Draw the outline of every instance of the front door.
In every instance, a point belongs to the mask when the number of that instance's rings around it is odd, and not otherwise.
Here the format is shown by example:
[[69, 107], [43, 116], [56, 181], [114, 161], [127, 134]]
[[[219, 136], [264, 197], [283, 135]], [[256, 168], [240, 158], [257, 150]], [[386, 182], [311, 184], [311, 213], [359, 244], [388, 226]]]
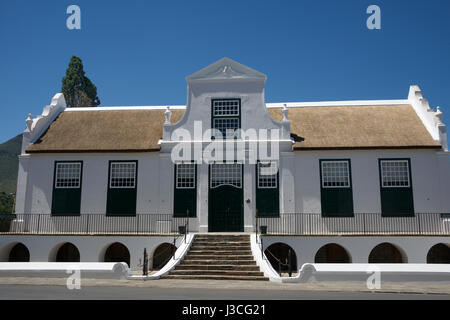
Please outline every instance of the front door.
[[237, 163], [227, 164], [218, 163], [216, 164], [211, 164], [209, 168], [209, 201], [208, 228], [209, 232], [240, 232], [244, 230], [243, 219], [243, 194], [242, 171], [242, 164]]

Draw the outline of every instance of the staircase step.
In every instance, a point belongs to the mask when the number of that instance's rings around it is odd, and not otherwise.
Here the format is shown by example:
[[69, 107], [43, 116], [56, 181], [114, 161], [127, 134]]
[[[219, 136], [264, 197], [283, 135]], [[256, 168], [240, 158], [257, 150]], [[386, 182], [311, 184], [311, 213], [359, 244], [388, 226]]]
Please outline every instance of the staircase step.
[[214, 275], [167, 275], [160, 278], [164, 279], [174, 279], [195, 280], [240, 280], [263, 281], [268, 281], [269, 279], [265, 277], [261, 276], [238, 276], [220, 275], [222, 276]]
[[213, 264], [202, 265], [200, 264], [186, 264], [182, 263], [176, 267], [176, 270], [225, 270], [246, 271], [260, 271], [259, 267], [256, 265], [231, 265], [225, 264], [227, 265]]
[[243, 237], [241, 236], [208, 236], [204, 237], [200, 236], [196, 236], [195, 239], [195, 241], [209, 241], [213, 242], [218, 241], [218, 242], [223, 241], [227, 242], [230, 241], [243, 241], [247, 242], [250, 240], [248, 236]]
[[208, 243], [204, 242], [206, 243], [196, 243], [192, 244], [191, 248], [208, 248], [212, 249], [221, 248], [230, 248], [234, 249], [234, 248], [238, 249], [239, 248], [243, 248], [247, 249], [251, 247], [250, 246], [249, 244], [235, 243], [228, 243], [220, 244], [212, 243]]
[[200, 250], [194, 249], [196, 250], [189, 250], [189, 253], [191, 253], [194, 255], [243, 255], [250, 255], [253, 253], [249, 250], [241, 250], [243, 249], [235, 250], [218, 249], [214, 250]]
[[256, 263], [253, 259], [241, 260], [229, 260], [221, 259], [223, 260], [215, 259], [184, 259], [179, 265], [179, 266], [184, 265], [233, 265], [255, 265], [256, 267]]
[[214, 240], [216, 241], [210, 239], [198, 240], [196, 238], [194, 243], [209, 244], [219, 245], [236, 244], [241, 244], [250, 245], [250, 240], [229, 240], [227, 241], [222, 239], [218, 240]]
[[254, 261], [254, 259], [252, 255], [225, 255], [227, 256], [221, 255], [216, 255], [210, 254], [212, 255], [206, 255], [188, 254], [185, 258], [184, 260], [205, 260], [226, 261]]
[[246, 271], [226, 270], [173, 270], [169, 272], [169, 275], [219, 275], [250, 276], [264, 276], [263, 272], [259, 271]]
[[208, 235], [203, 234], [195, 236], [194, 241], [182, 262], [166, 275], [161, 278], [168, 279], [229, 280], [257, 280], [266, 281], [268, 280], [260, 270], [253, 257], [249, 235], [222, 235], [218, 234]]

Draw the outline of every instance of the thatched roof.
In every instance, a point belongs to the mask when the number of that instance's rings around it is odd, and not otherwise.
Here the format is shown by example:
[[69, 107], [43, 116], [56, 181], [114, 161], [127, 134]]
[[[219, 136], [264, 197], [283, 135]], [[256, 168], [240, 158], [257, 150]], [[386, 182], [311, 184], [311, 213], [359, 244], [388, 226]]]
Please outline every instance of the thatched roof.
[[[394, 106], [346, 106], [289, 108], [289, 119], [291, 123], [291, 132], [305, 139], [295, 143], [294, 149], [298, 150], [319, 149], [364, 149], [387, 148], [440, 148], [440, 143], [432, 138], [415, 112], [410, 105], [396, 105]], [[113, 111], [86, 111], [64, 112], [51, 124], [49, 128], [37, 142], [27, 148], [26, 152], [113, 152], [136, 151], [158, 151], [159, 147], [157, 143], [162, 136], [162, 126], [164, 122], [164, 110], [115, 110]], [[275, 120], [281, 120], [281, 108], [267, 108]], [[172, 123], [177, 122], [182, 116], [185, 110], [172, 110]]]
[[[365, 106], [311, 107], [293, 108], [289, 110], [289, 119], [291, 123], [291, 132], [305, 139], [304, 141], [295, 143], [294, 149], [344, 149], [365, 148], [369, 149], [380, 148], [440, 148], [440, 143], [433, 139], [414, 110], [411, 105], [394, 105], [392, 106]], [[274, 119], [281, 120], [281, 111], [273, 109], [268, 109]]]
[[[105, 111], [78, 111], [62, 112], [55, 120], [37, 142], [25, 149], [27, 153], [38, 152], [117, 152], [134, 151], [138, 152], [147, 151], [157, 151], [160, 149], [157, 143], [162, 137], [162, 128], [164, 121], [164, 110], [123, 110]], [[185, 110], [172, 110], [172, 122], [176, 122], [180, 120]]]

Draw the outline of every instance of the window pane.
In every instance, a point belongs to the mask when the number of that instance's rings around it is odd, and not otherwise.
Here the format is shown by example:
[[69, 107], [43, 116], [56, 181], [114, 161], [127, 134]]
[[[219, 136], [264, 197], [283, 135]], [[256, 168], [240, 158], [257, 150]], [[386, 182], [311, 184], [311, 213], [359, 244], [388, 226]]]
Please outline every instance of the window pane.
[[136, 182], [136, 162], [112, 162], [110, 169], [110, 188], [135, 188]]
[[322, 188], [346, 188], [350, 187], [349, 166], [349, 161], [322, 161]]
[[382, 187], [410, 187], [409, 176], [409, 168], [407, 160], [381, 160], [381, 169]]
[[242, 184], [242, 170], [241, 164], [211, 164], [210, 179], [211, 179], [210, 184], [212, 189], [221, 185], [231, 185], [236, 187], [241, 188]]
[[258, 188], [277, 188], [278, 182], [277, 180], [278, 176], [277, 172], [278, 172], [277, 164], [273, 162], [268, 162], [264, 163], [260, 162], [258, 164]]
[[233, 137], [234, 135], [235, 130], [239, 129], [239, 118], [217, 118], [215, 119], [214, 120], [214, 128], [219, 130], [220, 131], [221, 131], [223, 137], [226, 138]]
[[239, 116], [239, 101], [240, 100], [237, 99], [233, 100], [214, 100], [213, 103], [213, 116]]
[[185, 164], [176, 164], [176, 188], [181, 189], [191, 189], [195, 188], [195, 164], [187, 163]]
[[74, 162], [72, 163], [56, 163], [56, 171], [55, 188], [80, 188], [81, 172], [81, 162]]

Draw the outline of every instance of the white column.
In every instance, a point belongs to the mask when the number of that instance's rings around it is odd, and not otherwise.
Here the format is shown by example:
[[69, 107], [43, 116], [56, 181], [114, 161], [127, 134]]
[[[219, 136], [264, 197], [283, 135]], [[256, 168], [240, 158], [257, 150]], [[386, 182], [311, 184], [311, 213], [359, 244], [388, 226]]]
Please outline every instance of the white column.
[[164, 214], [173, 214], [173, 187], [174, 183], [173, 168], [173, 164], [170, 157], [170, 153], [160, 153], [159, 166], [159, 213]]
[[243, 167], [244, 174], [243, 179], [243, 196], [244, 218], [244, 232], [254, 232], [254, 222], [256, 209], [256, 205], [255, 198], [256, 200], [255, 187], [255, 164], [244, 164]]
[[294, 174], [295, 170], [294, 165], [294, 152], [281, 152], [280, 155], [279, 182], [280, 184], [280, 213], [291, 213], [295, 212], [295, 179]]
[[203, 163], [198, 165], [197, 198], [197, 214], [199, 225], [198, 232], [208, 232], [208, 188], [209, 184], [208, 169], [208, 164]]
[[25, 213], [29, 213], [30, 207], [29, 209], [30, 204], [27, 205], [28, 171], [29, 165], [30, 155], [26, 154], [19, 155], [19, 164], [17, 184], [17, 191], [15, 201], [15, 213], [20, 214]]
[[450, 190], [450, 164], [449, 153], [445, 152], [436, 152], [437, 159], [438, 171], [439, 175], [438, 176], [440, 205], [441, 213], [450, 213], [450, 196], [449, 198]]

